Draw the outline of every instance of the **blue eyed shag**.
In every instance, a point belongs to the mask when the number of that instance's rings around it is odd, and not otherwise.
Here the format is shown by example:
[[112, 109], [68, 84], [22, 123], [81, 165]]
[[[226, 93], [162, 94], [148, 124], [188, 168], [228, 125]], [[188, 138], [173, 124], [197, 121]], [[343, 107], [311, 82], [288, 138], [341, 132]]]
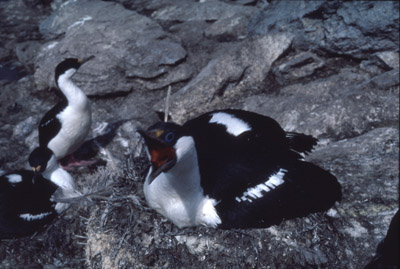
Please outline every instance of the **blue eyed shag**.
[[[38, 147], [33, 150], [29, 156], [28, 161], [34, 172], [42, 174], [44, 178], [48, 179], [52, 182], [57, 185], [60, 190], [60, 198], [70, 198], [80, 196], [82, 195], [75, 184], [73, 177], [65, 170], [61, 167], [60, 167], [54, 154], [51, 150], [45, 147]], [[59, 206], [67, 206], [64, 204], [59, 202]]]
[[400, 249], [400, 244], [399, 240], [400, 236], [399, 232], [400, 228], [400, 212], [398, 209], [397, 211], [392, 219], [385, 237], [379, 244], [376, 251], [376, 254], [372, 260], [364, 269], [396, 269], [400, 268], [400, 255], [399, 257]]
[[55, 207], [56, 203], [51, 200], [52, 195], [57, 189], [57, 185], [46, 179], [43, 176], [32, 171], [24, 170], [19, 170], [0, 176], [0, 238], [15, 238], [29, 235], [41, 229], [46, 224], [50, 222], [57, 214]]
[[162, 122], [157, 123], [145, 131], [138, 131], [144, 137], [151, 165], [144, 184], [144, 192], [147, 204], [179, 227], [185, 227], [201, 225], [226, 229], [235, 228], [259, 228], [279, 224], [282, 220], [305, 216], [310, 213], [328, 210], [337, 201], [341, 199], [341, 186], [333, 175], [314, 164], [304, 161], [302, 155], [310, 152], [318, 140], [308, 135], [284, 131], [276, 121], [271, 118], [247, 111], [227, 109], [206, 113], [181, 125]]
[[29, 162], [34, 171], [23, 170], [19, 170], [7, 173], [0, 177], [0, 239], [27, 236], [42, 229], [44, 225], [48, 223], [52, 220], [60, 213], [69, 207], [69, 204], [57, 202], [53, 200], [54, 195], [58, 192], [61, 199], [79, 195], [79, 191], [76, 188], [73, 179], [66, 171], [59, 167], [56, 159], [53, 153], [47, 148], [38, 148], [33, 151], [29, 157]]
[[81, 146], [90, 131], [91, 123], [91, 108], [90, 103], [86, 95], [71, 79], [82, 64], [93, 58], [93, 56], [85, 59], [68, 58], [58, 64], [55, 70], [55, 81], [62, 100], [44, 115], [39, 124], [39, 141], [40, 147], [47, 147], [54, 152], [55, 156], [59, 160], [71, 154]]

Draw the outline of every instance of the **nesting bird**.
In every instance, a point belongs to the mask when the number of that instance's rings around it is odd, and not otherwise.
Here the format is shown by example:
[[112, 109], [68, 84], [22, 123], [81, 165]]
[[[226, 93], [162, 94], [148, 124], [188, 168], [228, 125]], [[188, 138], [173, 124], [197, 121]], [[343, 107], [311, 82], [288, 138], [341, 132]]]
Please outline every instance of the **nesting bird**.
[[400, 228], [400, 211], [398, 210], [393, 217], [390, 223], [387, 233], [385, 237], [379, 244], [376, 251], [376, 254], [370, 263], [368, 263], [364, 269], [384, 269], [384, 268], [388, 269], [392, 268], [393, 269], [400, 268], [400, 259], [399, 255], [400, 251], [400, 244], [399, 240], [400, 232], [399, 234]]
[[67, 209], [69, 205], [65, 203], [54, 202], [53, 197], [57, 190], [60, 190], [61, 196], [67, 198], [81, 194], [75, 186], [73, 178], [66, 171], [59, 167], [55, 156], [48, 148], [37, 148], [31, 154], [29, 158], [30, 165], [33, 167], [33, 171], [23, 170], [19, 170], [8, 173], [0, 177], [0, 238], [14, 238], [29, 235], [41, 229], [45, 224], [49, 222], [60, 213]]
[[[76, 186], [73, 178], [67, 171], [60, 167], [58, 163], [55, 155], [50, 149], [43, 147], [38, 147], [32, 151], [30, 155], [28, 161], [34, 172], [42, 174], [44, 178], [48, 179], [59, 187], [61, 192], [62, 192], [61, 196], [65, 198], [80, 196], [81, 194]], [[56, 205], [59, 207], [67, 206], [64, 204], [60, 203]]]
[[277, 224], [286, 219], [304, 216], [310, 213], [327, 210], [341, 198], [341, 186], [333, 175], [314, 164], [304, 161], [302, 155], [311, 151], [317, 140], [311, 136], [284, 131], [275, 120], [258, 114], [241, 110], [220, 110], [204, 114], [181, 125], [163, 122], [157, 123], [145, 131], [139, 131], [144, 138], [151, 164], [144, 186], [144, 193], [149, 206], [167, 218], [179, 227], [197, 226], [201, 225], [226, 229], [235, 228], [249, 228], [266, 227]]
[[39, 132], [39, 141], [40, 147], [47, 147], [54, 152], [55, 156], [59, 160], [66, 156], [71, 154], [81, 146], [88, 134], [91, 126], [91, 108], [89, 100], [85, 94], [71, 79], [82, 64], [94, 57], [89, 57], [85, 59], [68, 58], [58, 64], [55, 70], [55, 82], [62, 98], [60, 102], [45, 114], [41, 120], [38, 128]]

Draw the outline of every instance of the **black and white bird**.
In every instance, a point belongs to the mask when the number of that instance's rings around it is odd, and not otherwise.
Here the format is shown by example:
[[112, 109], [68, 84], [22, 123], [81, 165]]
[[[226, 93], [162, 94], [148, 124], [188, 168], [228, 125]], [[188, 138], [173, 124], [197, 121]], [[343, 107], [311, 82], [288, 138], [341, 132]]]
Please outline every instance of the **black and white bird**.
[[[65, 199], [82, 196], [82, 194], [77, 187], [73, 178], [67, 171], [60, 167], [57, 161], [55, 154], [49, 149], [45, 147], [38, 147], [32, 151], [29, 157], [28, 161], [34, 172], [42, 174], [44, 178], [49, 180], [58, 186], [59, 190], [58, 195], [60, 199], [65, 198]], [[68, 204], [61, 203], [57, 203], [57, 210], [64, 211], [63, 207], [68, 207]]]
[[39, 230], [57, 216], [57, 212], [55, 209], [56, 202], [51, 201], [52, 194], [58, 189], [57, 185], [32, 171], [24, 170], [19, 170], [0, 176], [0, 238], [14, 238], [29, 235]]
[[91, 108], [90, 103], [86, 95], [71, 79], [82, 64], [93, 58], [93, 56], [85, 59], [68, 58], [58, 64], [55, 70], [55, 81], [62, 100], [55, 106], [45, 114], [41, 120], [38, 128], [39, 132], [39, 143], [41, 147], [47, 147], [53, 151], [58, 161], [59, 160], [72, 153], [80, 147], [89, 133], [91, 125]]
[[376, 251], [376, 254], [372, 260], [364, 269], [396, 269], [400, 268], [400, 255], [399, 257], [400, 249], [400, 244], [399, 240], [400, 236], [400, 211], [398, 210], [392, 219], [385, 237], [379, 244]]
[[66, 198], [79, 195], [80, 194], [75, 185], [73, 178], [66, 171], [59, 167], [56, 159], [53, 153], [47, 148], [37, 148], [30, 155], [29, 161], [34, 171], [22, 170], [18, 170], [5, 174], [0, 177], [0, 238], [15, 238], [29, 235], [39, 230], [46, 224], [55, 218], [59, 214], [68, 208], [69, 204], [54, 201], [53, 197], [57, 192], [59, 197]]
[[310, 213], [327, 210], [337, 201], [341, 199], [341, 187], [334, 175], [311, 163], [303, 161], [302, 155], [311, 151], [317, 140], [311, 136], [290, 132], [285, 132], [275, 120], [265, 116], [241, 110], [220, 110], [204, 114], [181, 125], [161, 122], [154, 125], [146, 131], [139, 131], [144, 138], [151, 163], [144, 185], [144, 192], [147, 204], [179, 227], [197, 226], [201, 225], [226, 229], [268, 227], [287, 219], [304, 216]]

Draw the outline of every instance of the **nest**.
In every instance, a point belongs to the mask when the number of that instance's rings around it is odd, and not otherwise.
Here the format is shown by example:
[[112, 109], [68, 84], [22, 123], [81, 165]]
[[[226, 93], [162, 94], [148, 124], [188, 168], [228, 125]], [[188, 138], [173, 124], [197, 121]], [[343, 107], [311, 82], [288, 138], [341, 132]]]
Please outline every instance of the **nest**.
[[16, 267], [26, 264], [39, 267], [48, 266], [82, 268], [133, 268], [156, 267], [194, 267], [199, 268], [219, 267], [224, 268], [263, 267], [267, 265], [271, 268], [293, 266], [313, 267], [332, 266], [332, 261], [340, 262], [343, 249], [351, 247], [344, 245], [342, 236], [335, 227], [343, 224], [341, 219], [334, 219], [323, 213], [312, 214], [304, 218], [285, 221], [281, 225], [263, 229], [235, 230], [223, 230], [200, 227], [180, 229], [146, 205], [143, 192], [143, 183], [149, 164], [142, 146], [138, 144], [126, 160], [117, 165], [111, 159], [105, 167], [99, 167], [90, 174], [85, 176], [84, 184], [80, 183], [85, 196], [71, 201], [71, 208], [53, 223], [45, 227], [44, 231], [31, 237], [17, 240], [6, 240], [0, 246], [6, 254], [2, 266], [7, 267]]
[[306, 218], [286, 221], [277, 228], [276, 226], [266, 229], [232, 230], [227, 231], [202, 227], [180, 229], [154, 211], [147, 207], [143, 192], [143, 181], [149, 166], [147, 158], [142, 150], [139, 154], [132, 154], [119, 169], [120, 176], [115, 173], [103, 173], [104, 177], [96, 182], [112, 182], [112, 193], [107, 199], [97, 200], [92, 208], [87, 227], [86, 262], [90, 268], [131, 268], [154, 267], [194, 267], [198, 268], [209, 267], [260, 267], [268, 264], [272, 267], [283, 265], [320, 266], [326, 264], [330, 258], [324, 253], [329, 252], [329, 248], [338, 243], [338, 238], [333, 239], [335, 233], [335, 228], [331, 218], [322, 213], [313, 214]]

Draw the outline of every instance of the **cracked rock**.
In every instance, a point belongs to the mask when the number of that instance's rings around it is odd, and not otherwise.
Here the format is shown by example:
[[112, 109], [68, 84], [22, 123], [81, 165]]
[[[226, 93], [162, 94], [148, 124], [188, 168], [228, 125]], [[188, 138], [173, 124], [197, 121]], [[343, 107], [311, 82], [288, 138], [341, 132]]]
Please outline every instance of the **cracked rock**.
[[[213, 107], [221, 106], [225, 102], [236, 98], [251, 85], [254, 87], [261, 86], [268, 73], [272, 64], [289, 46], [291, 42], [291, 37], [284, 35], [274, 35], [255, 39], [241, 44], [241, 45], [228, 53], [224, 53], [220, 57], [209, 62], [207, 66], [203, 68], [199, 74], [194, 78], [184, 87], [171, 96], [172, 101], [170, 113], [174, 121], [181, 122], [192, 117], [197, 114], [210, 110]], [[156, 109], [163, 108], [163, 103], [159, 102]]]
[[[365, 81], [370, 81], [370, 77], [365, 74], [361, 74], [348, 70], [342, 69], [340, 73], [327, 78], [321, 79], [304, 84], [295, 84], [285, 87], [280, 90], [280, 95], [257, 95], [247, 98], [244, 104], [244, 109], [270, 116], [278, 121], [285, 130], [301, 132], [322, 138], [341, 139], [345, 137], [351, 137], [362, 134], [383, 123], [392, 123], [397, 121], [399, 104], [398, 93], [389, 91], [383, 92], [379, 90], [366, 87]], [[363, 87], [368, 88], [368, 91], [362, 91]]]
[[301, 78], [313, 75], [316, 70], [320, 69], [325, 66], [324, 61], [316, 55], [312, 53], [308, 52], [298, 54], [292, 59], [276, 67], [272, 71], [276, 78], [279, 84], [284, 85], [288, 84], [297, 80]]
[[[133, 88], [144, 90], [157, 89], [157, 85], [164, 88], [166, 84], [176, 83], [187, 78], [191, 73], [182, 73], [182, 69], [176, 69], [186, 56], [186, 52], [182, 47], [179, 42], [168, 36], [156, 22], [135, 12], [124, 9], [121, 5], [110, 2], [80, 1], [75, 2], [71, 1], [63, 5], [41, 24], [41, 32], [48, 38], [64, 33], [64, 37], [50, 41], [43, 46], [36, 58], [36, 65], [35, 80], [38, 88], [43, 89], [53, 84], [53, 74], [54, 66], [65, 57], [87, 57], [94, 54], [94, 59], [82, 66], [74, 77], [74, 81], [89, 95], [106, 95], [116, 90], [128, 93]], [[165, 75], [169, 77], [168, 83], [157, 82], [159, 79], [163, 80]]]

